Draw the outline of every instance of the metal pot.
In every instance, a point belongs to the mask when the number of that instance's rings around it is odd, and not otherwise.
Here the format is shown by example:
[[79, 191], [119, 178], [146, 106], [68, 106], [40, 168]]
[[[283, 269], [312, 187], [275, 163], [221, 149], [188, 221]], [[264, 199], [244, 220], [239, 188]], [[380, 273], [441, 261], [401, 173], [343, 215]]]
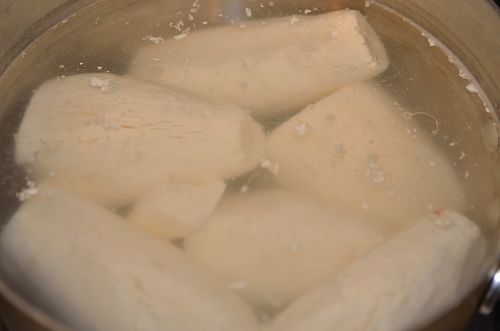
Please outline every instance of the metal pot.
[[[89, 0], [1, 0], [0, 5], [0, 114], [0, 185], [2, 193], [0, 197], [0, 224], [9, 218], [18, 205], [13, 193], [19, 190], [24, 179], [22, 173], [13, 167], [11, 147], [14, 128], [18, 125], [21, 116], [16, 116], [16, 110], [20, 112], [29, 99], [30, 91], [48, 76], [62, 74], [48, 70], [54, 66], [54, 59], [61, 59], [60, 53], [69, 58], [76, 52], [85, 52], [86, 45], [91, 44], [97, 49], [96, 45], [101, 43], [99, 58], [102, 62], [92, 63], [91, 56], [84, 71], [97, 64], [108, 65], [117, 73], [123, 72], [124, 65], [112, 61], [114, 55], [107, 46], [121, 42], [131, 35], [144, 32], [134, 31], [134, 23], [127, 26], [108, 24], [109, 29], [123, 29], [122, 39], [102, 40], [91, 34], [82, 33], [82, 37], [66, 43], [65, 49], [57, 47], [59, 41], [70, 39], [80, 25], [92, 24], [98, 15], [122, 9], [124, 21], [131, 12], [140, 20], [141, 16], [134, 8], [141, 0], [104, 1]], [[349, 7], [378, 15], [379, 24], [395, 18], [387, 13], [387, 9], [397, 12], [425, 29], [444, 43], [466, 66], [477, 80], [496, 113], [500, 116], [500, 39], [498, 35], [500, 24], [498, 8], [490, 0], [443, 0], [439, 1], [417, 0], [380, 0], [376, 1], [346, 0], [275, 0], [275, 14], [293, 12], [297, 9], [312, 6], [328, 10]], [[0, 271], [0, 318], [4, 318], [7, 330], [67, 330], [64, 326], [33, 305], [3, 278]], [[478, 289], [457, 308], [425, 330], [457, 331], [464, 328], [484, 293], [484, 286], [490, 282], [486, 276], [483, 286]], [[230, 19], [239, 20], [245, 18], [237, 15], [246, 7], [259, 6], [256, 2], [240, 0], [200, 0], [202, 14], [209, 20], [216, 17], [222, 7], [226, 13], [236, 13]], [[498, 131], [491, 121], [496, 120], [494, 114], [486, 115], [481, 107], [474, 107], [478, 124], [483, 129], [476, 135], [483, 139], [491, 154], [495, 155], [498, 148]], [[162, 2], [162, 18], [181, 10], [188, 10], [191, 2], [172, 0]], [[497, 251], [499, 230], [498, 223], [499, 214], [491, 215], [488, 227], [492, 252]], [[496, 158], [492, 157], [490, 161], [496, 171], [493, 176], [496, 182], [487, 184], [492, 187], [485, 190], [492, 196], [500, 185], [500, 170]], [[492, 289], [482, 311], [487, 312], [499, 294]], [[478, 209], [487, 208], [490, 204], [482, 204], [483, 196], [478, 199]], [[422, 77], [422, 81], [434, 88], [431, 78]], [[27, 72], [35, 64], [40, 68], [39, 72]], [[94, 15], [73, 15], [94, 11]], [[400, 42], [414, 42], [403, 38]], [[135, 45], [129, 45], [132, 52]], [[7, 126], [11, 130], [1, 130]], [[61, 25], [67, 20], [70, 24]], [[494, 264], [491, 258], [492, 269]]]

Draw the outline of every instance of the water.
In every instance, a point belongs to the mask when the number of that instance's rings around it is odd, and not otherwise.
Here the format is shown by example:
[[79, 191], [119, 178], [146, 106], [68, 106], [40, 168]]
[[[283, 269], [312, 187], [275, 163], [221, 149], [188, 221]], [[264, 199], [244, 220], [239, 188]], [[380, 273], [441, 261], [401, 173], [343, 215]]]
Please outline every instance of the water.
[[[161, 43], [163, 39], [175, 36], [181, 40], [197, 30], [225, 24], [238, 25], [247, 20], [296, 14], [317, 14], [346, 7], [343, 2], [319, 3], [315, 7], [299, 6], [292, 8], [279, 1], [251, 1], [242, 5], [230, 2], [210, 6], [202, 1], [188, 2], [177, 8], [172, 2], [145, 1], [110, 1], [86, 8], [76, 15], [65, 19], [38, 39], [20, 55], [0, 80], [0, 159], [0, 181], [2, 188], [0, 195], [0, 221], [5, 223], [20, 205], [18, 193], [29, 186], [30, 173], [14, 164], [13, 142], [25, 109], [36, 87], [46, 80], [84, 73], [111, 73], [122, 75], [127, 73], [134, 55], [139, 48], [151, 44]], [[466, 200], [464, 213], [479, 224], [488, 239], [492, 239], [494, 231], [498, 229], [499, 208], [496, 196], [496, 179], [493, 174], [494, 160], [492, 156], [497, 150], [496, 118], [485, 110], [485, 104], [478, 96], [476, 86], [468, 80], [472, 77], [457, 65], [457, 59], [442, 50], [434, 39], [400, 18], [376, 5], [366, 6], [362, 1], [349, 4], [350, 8], [360, 9], [366, 15], [385, 45], [390, 59], [390, 66], [377, 80], [378, 86], [389, 91], [403, 111], [407, 111], [408, 129], [430, 138], [452, 166], [464, 188]], [[239, 195], [276, 185], [272, 160], [263, 160], [255, 171], [227, 182], [226, 195]], [[289, 118], [289, 114], [259, 120], [268, 133]], [[131, 205], [116, 206], [120, 214], [127, 215]], [[239, 289], [246, 283], [237, 278], [231, 285]], [[296, 132], [307, 134], [303, 126]], [[377, 158], [370, 158], [372, 166]], [[182, 246], [182, 241], [175, 241], [177, 245]]]

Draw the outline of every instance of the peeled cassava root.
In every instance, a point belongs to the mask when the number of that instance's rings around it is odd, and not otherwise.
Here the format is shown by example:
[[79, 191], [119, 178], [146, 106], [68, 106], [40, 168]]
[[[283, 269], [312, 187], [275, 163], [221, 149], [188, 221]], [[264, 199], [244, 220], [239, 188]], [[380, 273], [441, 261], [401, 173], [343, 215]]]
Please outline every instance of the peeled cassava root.
[[254, 330], [254, 316], [243, 302], [183, 256], [175, 246], [137, 230], [115, 215], [94, 204], [42, 185], [39, 194], [25, 203], [7, 224], [0, 235], [1, 261], [3, 267], [32, 297], [40, 300], [42, 306], [77, 330], [94, 331], [108, 331], [112, 330], [131, 331], [187, 331]]
[[267, 308], [281, 308], [306, 291], [316, 286], [333, 275], [350, 262], [366, 253], [382, 241], [382, 236], [370, 226], [351, 218], [346, 217], [320, 205], [310, 198], [280, 190], [259, 191], [223, 199], [212, 216], [208, 219], [207, 224], [188, 237], [184, 244], [186, 254], [206, 268], [226, 281], [227, 286], [239, 292], [256, 306]]
[[180, 40], [170, 39], [157, 45], [150, 45], [140, 50], [134, 60], [130, 73], [142, 78], [169, 85], [215, 100], [235, 104], [262, 116], [273, 115], [301, 108], [344, 86], [376, 76], [387, 68], [388, 60], [382, 43], [363, 15], [353, 10], [341, 10], [316, 16], [296, 16], [249, 22], [239, 25], [218, 27], [192, 32]]
[[275, 331], [390, 331], [415, 330], [424, 326], [435, 318], [456, 306], [483, 275], [484, 266], [479, 266], [485, 255], [485, 242], [478, 227], [470, 220], [458, 213], [451, 211], [442, 211], [428, 216], [396, 235], [364, 257], [356, 261], [324, 284], [306, 294], [295, 302], [279, 315], [268, 330]]
[[140, 227], [158, 236], [168, 240], [182, 238], [194, 231], [205, 223], [214, 210], [225, 189], [225, 183], [219, 181], [200, 185], [182, 184], [171, 184], [150, 193], [141, 198], [135, 205], [127, 219]]
[[408, 215], [423, 215], [431, 209], [447, 208], [461, 210], [465, 205], [463, 188], [451, 164], [427, 136], [424, 130], [417, 131], [409, 130], [412, 119], [394, 103], [394, 99], [374, 84], [364, 83], [345, 88], [308, 107], [277, 128], [268, 138], [268, 158], [279, 165], [279, 172], [276, 177], [277, 182], [285, 188], [316, 197], [336, 208], [372, 221], [383, 231], [392, 233], [409, 222]]
[[252, 169], [259, 161], [263, 153], [265, 138], [261, 127], [250, 118], [246, 112], [234, 106], [215, 104], [187, 96], [171, 89], [129, 78], [124, 78], [109, 74], [84, 74], [46, 82], [37, 90], [30, 103], [18, 133], [16, 143], [16, 161], [30, 167], [36, 180], [43, 179], [70, 191], [75, 192], [107, 205], [117, 205], [127, 203], [166, 183], [184, 183], [197, 184], [231, 178]]

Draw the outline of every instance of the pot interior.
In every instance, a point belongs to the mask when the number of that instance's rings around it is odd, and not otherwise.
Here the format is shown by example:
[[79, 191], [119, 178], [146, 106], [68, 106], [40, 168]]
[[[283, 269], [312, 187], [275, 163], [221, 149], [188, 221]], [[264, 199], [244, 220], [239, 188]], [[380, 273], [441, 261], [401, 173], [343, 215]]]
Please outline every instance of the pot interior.
[[[16, 164], [14, 152], [15, 135], [34, 91], [43, 81], [83, 73], [108, 72], [120, 75], [126, 74], [136, 51], [151, 42], [144, 36], [171, 37], [179, 33], [179, 22], [181, 30], [189, 28], [193, 31], [220, 25], [239, 24], [248, 20], [292, 15], [319, 14], [348, 7], [359, 10], [366, 16], [386, 47], [390, 61], [390, 68], [377, 78], [377, 83], [388, 90], [401, 106], [424, 116], [412, 116], [408, 121], [408, 129], [418, 128], [422, 134], [428, 135], [453, 166], [464, 188], [467, 207], [463, 213], [478, 224], [489, 242], [491, 258], [496, 251], [500, 205], [498, 199], [498, 179], [494, 169], [500, 169], [496, 159], [498, 141], [496, 128], [497, 118], [486, 100], [475, 93], [470, 93], [466, 88], [471, 82], [460, 77], [456, 61], [451, 61], [450, 53], [435, 45], [419, 30], [382, 6], [363, 1], [287, 1], [283, 0], [263, 1], [195, 1], [194, 5], [189, 1], [126, 0], [122, 1], [99, 1], [66, 18], [38, 38], [15, 59], [2, 75], [0, 81], [0, 187], [0, 225], [5, 225], [21, 203], [17, 194], [25, 188], [30, 173]], [[44, 310], [42, 298], [35, 297], [14, 279], [8, 279], [0, 269], [0, 277], [28, 302]], [[270, 130], [286, 118], [271, 119], [263, 125]], [[48, 311], [49, 316], [60, 319], [56, 312]], [[232, 185], [236, 187], [242, 182], [235, 181]], [[251, 10], [251, 18], [248, 14], [247, 8]]]

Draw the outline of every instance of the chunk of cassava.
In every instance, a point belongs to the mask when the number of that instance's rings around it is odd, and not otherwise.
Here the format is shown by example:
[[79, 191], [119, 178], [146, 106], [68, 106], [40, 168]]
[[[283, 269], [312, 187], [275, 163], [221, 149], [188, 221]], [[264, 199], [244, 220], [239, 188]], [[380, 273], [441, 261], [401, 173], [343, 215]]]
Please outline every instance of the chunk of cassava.
[[306, 108], [276, 129], [270, 136], [268, 142], [268, 158], [280, 165], [276, 180], [285, 188], [314, 196], [348, 213], [359, 214], [362, 218], [371, 220], [384, 231], [391, 233], [412, 220], [408, 215], [425, 215], [430, 209], [449, 208], [460, 210], [466, 205], [462, 185], [451, 164], [439, 149], [430, 141], [428, 132], [422, 128], [414, 130], [409, 127], [420, 118], [402, 110], [394, 103], [394, 99], [374, 84], [364, 83], [343, 89]]
[[254, 115], [266, 116], [299, 109], [344, 86], [376, 76], [387, 68], [388, 60], [384, 47], [375, 32], [362, 14], [354, 10], [343, 10], [315, 16], [295, 16], [248, 22], [241, 25], [232, 25], [193, 31], [180, 40], [173, 38], [157, 45], [149, 45], [138, 51], [130, 70], [131, 74], [160, 83], [175, 86], [187, 91], [218, 101], [228, 102], [252, 111]]
[[350, 265], [326, 283], [304, 295], [278, 316], [269, 330], [274, 331], [395, 331], [419, 329], [442, 314], [456, 306], [484, 275], [481, 271], [485, 267], [480, 265], [485, 253], [485, 242], [478, 227], [470, 220], [458, 213], [450, 211], [443, 211], [436, 214], [432, 214], [396, 235], [367, 255]]
[[144, 196], [135, 204], [128, 218], [128, 220], [140, 227], [158, 236], [168, 240], [182, 238], [194, 231], [205, 223], [214, 210], [225, 189], [225, 182], [218, 181], [202, 185], [180, 184], [173, 184], [167, 185]]
[[18, 163], [27, 165], [32, 168], [35, 179], [43, 179], [72, 192], [77, 192], [89, 198], [107, 205], [126, 204], [164, 183], [185, 183], [196, 184], [235, 177], [251, 169], [260, 162], [265, 146], [265, 136], [260, 126], [243, 110], [229, 105], [221, 105], [193, 98], [162, 86], [108, 74], [84, 74], [46, 82], [35, 93], [28, 107], [17, 136], [16, 145], [16, 158]]
[[278, 190], [257, 191], [243, 195], [230, 197], [222, 201], [205, 226], [188, 237], [184, 245], [187, 254], [207, 269], [225, 280], [228, 287], [238, 291], [256, 306], [267, 308], [280, 308], [293, 300], [301, 294], [319, 284], [333, 275], [348, 263], [367, 252], [383, 240], [381, 235], [366, 224], [338, 214], [306, 197]]
[[139, 231], [112, 213], [95, 204], [42, 185], [38, 195], [25, 202], [4, 228], [0, 237], [1, 264], [32, 298], [37, 298], [45, 309], [78, 330], [93, 331], [108, 331], [112, 330], [129, 331], [148, 331], [253, 330], [255, 320], [248, 307], [237, 297], [225, 289], [203, 271], [186, 259], [181, 251], [171, 244]]

